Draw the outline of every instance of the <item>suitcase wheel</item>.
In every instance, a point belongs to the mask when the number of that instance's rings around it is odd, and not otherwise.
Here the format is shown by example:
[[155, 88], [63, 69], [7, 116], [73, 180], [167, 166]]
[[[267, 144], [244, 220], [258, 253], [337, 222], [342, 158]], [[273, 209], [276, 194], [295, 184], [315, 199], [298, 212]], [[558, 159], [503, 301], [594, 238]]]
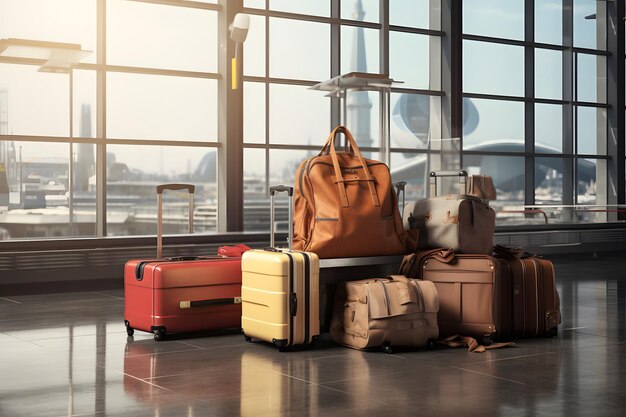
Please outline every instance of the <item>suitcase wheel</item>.
[[429, 351], [430, 350], [434, 349], [436, 345], [436, 341], [432, 339], [429, 339], [427, 342], [426, 347]]
[[154, 340], [157, 341], [161, 341], [165, 339], [166, 337], [166, 332], [165, 328], [159, 328], [155, 330], [154, 336]]
[[133, 336], [134, 332], [134, 330], [130, 325], [130, 323], [126, 320], [123, 322], [125, 323], [126, 331], [128, 336]]
[[480, 340], [480, 344], [484, 346], [488, 346], [492, 344], [495, 341], [496, 337], [496, 333], [491, 333], [493, 334], [483, 335]]
[[558, 328], [555, 327], [555, 328], [550, 329], [549, 334], [548, 332], [549, 336], [550, 337], [554, 338], [558, 336]]
[[391, 347], [389, 342], [385, 342], [381, 347], [381, 349], [384, 353], [389, 354], [391, 354], [393, 351]]
[[249, 343], [252, 342], [252, 338], [251, 337], [244, 334], [245, 341]]

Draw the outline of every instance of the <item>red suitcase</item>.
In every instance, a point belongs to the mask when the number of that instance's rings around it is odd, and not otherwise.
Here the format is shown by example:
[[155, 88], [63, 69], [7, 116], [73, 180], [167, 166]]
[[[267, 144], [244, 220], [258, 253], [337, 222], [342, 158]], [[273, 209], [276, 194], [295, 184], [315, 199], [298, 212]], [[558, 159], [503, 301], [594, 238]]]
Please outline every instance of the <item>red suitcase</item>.
[[155, 340], [163, 340], [167, 334], [241, 327], [241, 258], [216, 257], [188, 257], [162, 258], [162, 194], [164, 190], [189, 190], [189, 219], [190, 233], [193, 229], [193, 204], [194, 186], [186, 184], [166, 184], [157, 187], [158, 210], [157, 259], [130, 260], [126, 263], [124, 273], [124, 319], [128, 335], [132, 336], [135, 329], [153, 333]]

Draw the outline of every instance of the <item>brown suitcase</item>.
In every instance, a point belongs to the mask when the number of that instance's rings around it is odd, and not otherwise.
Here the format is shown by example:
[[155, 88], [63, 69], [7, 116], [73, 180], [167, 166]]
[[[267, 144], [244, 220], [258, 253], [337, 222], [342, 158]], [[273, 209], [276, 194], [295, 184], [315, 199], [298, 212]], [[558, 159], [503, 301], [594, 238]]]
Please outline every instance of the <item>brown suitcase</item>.
[[480, 344], [490, 344], [496, 337], [496, 332], [503, 330], [505, 338], [510, 327], [511, 313], [510, 296], [504, 297], [499, 294], [511, 294], [510, 280], [504, 279], [501, 272], [501, 261], [489, 255], [475, 254], [456, 254], [450, 249], [435, 249], [406, 256], [400, 272], [408, 276], [433, 282], [439, 294], [439, 307], [438, 320], [440, 336], [444, 338], [456, 334], [475, 337]]
[[519, 248], [512, 248], [496, 245], [494, 249], [497, 260], [501, 262], [502, 273], [510, 277], [512, 289], [511, 301], [512, 307], [512, 326], [510, 330], [511, 335], [515, 337], [525, 337], [556, 336], [558, 332], [558, 326], [561, 322], [560, 301], [556, 286], [556, 281], [554, 267], [551, 261], [525, 252]]

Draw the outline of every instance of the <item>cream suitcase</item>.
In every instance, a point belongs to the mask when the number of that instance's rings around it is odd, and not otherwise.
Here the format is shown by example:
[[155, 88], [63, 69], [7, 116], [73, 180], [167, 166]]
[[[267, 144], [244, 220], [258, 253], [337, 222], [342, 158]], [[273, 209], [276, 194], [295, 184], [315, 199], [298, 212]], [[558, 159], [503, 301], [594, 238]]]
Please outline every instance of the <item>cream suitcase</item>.
[[[247, 341], [257, 339], [275, 344], [281, 351], [299, 345], [314, 345], [320, 334], [319, 313], [319, 259], [315, 253], [291, 251], [293, 202], [292, 198], [293, 188], [285, 186], [270, 187], [271, 203], [271, 248], [260, 250], [249, 250], [242, 255], [242, 329]], [[289, 250], [274, 248], [274, 193], [281, 191], [289, 192]]]

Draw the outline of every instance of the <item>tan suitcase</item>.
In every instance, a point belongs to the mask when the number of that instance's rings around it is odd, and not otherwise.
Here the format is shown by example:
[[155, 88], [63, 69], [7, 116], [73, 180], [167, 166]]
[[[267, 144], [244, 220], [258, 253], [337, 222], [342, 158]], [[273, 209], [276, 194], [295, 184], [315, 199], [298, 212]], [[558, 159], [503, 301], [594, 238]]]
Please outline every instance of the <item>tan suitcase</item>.
[[447, 337], [456, 334], [475, 337], [480, 344], [489, 345], [496, 337], [496, 333], [501, 329], [507, 334], [511, 326], [511, 310], [510, 295], [512, 291], [509, 279], [504, 279], [501, 270], [502, 262], [488, 255], [476, 254], [456, 254], [451, 250], [437, 249], [406, 256], [400, 271], [408, 276], [433, 282], [437, 289], [439, 297], [438, 323], [441, 337]]
[[422, 347], [427, 346], [432, 347], [439, 334], [437, 322], [437, 312], [440, 307], [436, 288], [432, 282], [415, 280], [399, 275], [393, 275], [385, 278], [377, 278], [346, 282], [338, 288], [331, 325], [331, 337], [337, 343], [358, 349], [380, 348], [387, 353], [391, 353], [392, 347]]
[[[293, 188], [285, 186], [270, 187], [271, 203], [271, 248], [260, 250], [249, 250], [242, 255], [242, 328], [247, 342], [254, 338], [273, 343], [282, 351], [297, 345], [314, 345], [319, 336], [319, 260], [317, 254], [291, 250], [292, 234]], [[274, 193], [286, 190], [289, 194], [289, 250], [274, 248]]]

